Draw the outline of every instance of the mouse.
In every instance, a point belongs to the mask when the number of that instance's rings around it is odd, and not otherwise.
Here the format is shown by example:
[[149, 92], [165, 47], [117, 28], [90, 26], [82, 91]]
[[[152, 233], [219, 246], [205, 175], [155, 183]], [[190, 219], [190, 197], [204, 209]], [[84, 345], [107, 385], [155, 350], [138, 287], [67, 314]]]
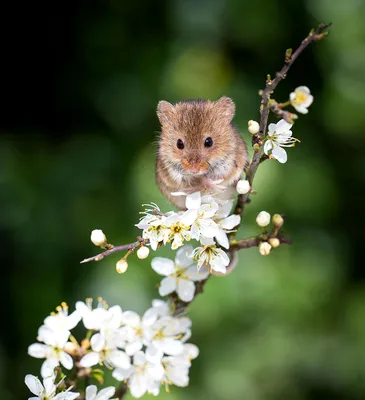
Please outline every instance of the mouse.
[[163, 100], [158, 102], [157, 109], [157, 116], [161, 125], [161, 130], [158, 140], [158, 147], [155, 168], [155, 176], [157, 185], [162, 194], [176, 207], [180, 210], [185, 210], [186, 195], [199, 191], [203, 194], [210, 194], [219, 199], [226, 200], [234, 198], [236, 192], [235, 187], [248, 163], [247, 145], [232, 122], [235, 115], [235, 104], [231, 98], [224, 96], [215, 101], [201, 99], [182, 101], [175, 104]]

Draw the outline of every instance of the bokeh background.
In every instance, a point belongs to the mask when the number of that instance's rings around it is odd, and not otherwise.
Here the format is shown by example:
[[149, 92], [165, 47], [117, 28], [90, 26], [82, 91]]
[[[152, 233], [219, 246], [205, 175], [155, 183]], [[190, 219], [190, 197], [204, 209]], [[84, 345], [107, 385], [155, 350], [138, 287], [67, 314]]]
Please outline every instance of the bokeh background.
[[[281, 67], [286, 47], [295, 47], [318, 22], [333, 22], [328, 40], [313, 45], [302, 55], [277, 90], [276, 99], [283, 102], [297, 85], [308, 85], [316, 98], [308, 115], [300, 117], [293, 130], [302, 143], [289, 151], [288, 164], [267, 161], [260, 167], [255, 182], [256, 195], [246, 211], [240, 237], [259, 233], [254, 217], [261, 210], [286, 214], [285, 233], [293, 238], [293, 246], [280, 247], [267, 257], [260, 256], [256, 248], [240, 252], [240, 265], [226, 278], [213, 277], [189, 310], [193, 323], [192, 342], [200, 346], [200, 357], [192, 363], [190, 387], [161, 394], [160, 399], [254, 400], [365, 399], [365, 299], [363, 251], [365, 106], [365, 4], [363, 0], [305, 0], [293, 2], [289, 0], [219, 0], [111, 1], [78, 1], [53, 4], [53, 11], [43, 5], [10, 3], [0, 19], [2, 57], [0, 139], [0, 215], [2, 326], [0, 333], [0, 397], [9, 400], [26, 399], [30, 394], [24, 384], [25, 373], [39, 374], [41, 361], [27, 356], [27, 346], [34, 342], [41, 322], [63, 300], [73, 309], [76, 300], [101, 296], [112, 305], [143, 312], [157, 296], [158, 277], [150, 267], [150, 261], [131, 257], [129, 271], [121, 276], [114, 271], [120, 253], [97, 263], [79, 265], [79, 261], [98, 252], [89, 239], [91, 229], [102, 228], [112, 244], [127, 243], [135, 239], [141, 204], [154, 201], [164, 210], [171, 209], [154, 184], [154, 163], [159, 126], [155, 111], [158, 100], [177, 101], [199, 97], [214, 100], [223, 95], [232, 96], [238, 108], [234, 122], [248, 143], [247, 120], [259, 118], [259, 92], [267, 76]], [[173, 251], [163, 248], [158, 254], [174, 257]]]

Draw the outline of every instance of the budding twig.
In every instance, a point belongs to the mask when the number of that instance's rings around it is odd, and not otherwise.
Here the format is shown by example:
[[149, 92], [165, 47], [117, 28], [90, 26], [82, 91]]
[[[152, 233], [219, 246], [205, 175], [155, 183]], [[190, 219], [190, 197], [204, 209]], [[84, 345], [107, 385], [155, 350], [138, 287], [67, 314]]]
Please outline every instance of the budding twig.
[[104, 252], [98, 254], [98, 255], [82, 260], [80, 263], [85, 263], [93, 261], [99, 261], [108, 256], [114, 253], [127, 250], [134, 250], [142, 245], [146, 245], [149, 241], [144, 239], [140, 237], [138, 237], [136, 242], [135, 242], [128, 244], [116, 246], [112, 246], [112, 247]]
[[[308, 35], [294, 52], [286, 50], [284, 65], [281, 70], [277, 72], [274, 79], [273, 79], [268, 75], [265, 88], [260, 93], [261, 98], [260, 115], [260, 130], [257, 136], [262, 139], [265, 138], [268, 119], [270, 111], [270, 97], [280, 82], [282, 80], [286, 78], [287, 73], [294, 62], [298, 57], [306, 48], [312, 42], [324, 39], [327, 35], [326, 29], [331, 25], [322, 23], [315, 29], [310, 31]], [[252, 159], [246, 171], [246, 180], [249, 180], [251, 186], [262, 156], [262, 144], [260, 149], [254, 152]], [[250, 193], [245, 194], [239, 194], [235, 209], [235, 214], [242, 215], [245, 203], [247, 202]]]

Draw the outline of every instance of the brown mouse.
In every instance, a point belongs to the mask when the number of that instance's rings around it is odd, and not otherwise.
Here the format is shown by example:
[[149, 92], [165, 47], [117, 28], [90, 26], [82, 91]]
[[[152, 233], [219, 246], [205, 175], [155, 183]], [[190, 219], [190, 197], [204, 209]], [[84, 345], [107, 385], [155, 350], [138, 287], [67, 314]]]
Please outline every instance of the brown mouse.
[[247, 146], [236, 129], [232, 124], [232, 120], [235, 114], [235, 105], [231, 98], [222, 97], [216, 101], [202, 100], [183, 101], [173, 105], [166, 101], [159, 101], [157, 109], [157, 115], [160, 121], [162, 128], [158, 143], [158, 154], [156, 162], [156, 182], [163, 195], [180, 210], [185, 209], [185, 196], [175, 196], [170, 193], [177, 192], [192, 193], [196, 191], [215, 194], [218, 198], [225, 199], [233, 198], [235, 194], [235, 185], [240, 178], [248, 160]]

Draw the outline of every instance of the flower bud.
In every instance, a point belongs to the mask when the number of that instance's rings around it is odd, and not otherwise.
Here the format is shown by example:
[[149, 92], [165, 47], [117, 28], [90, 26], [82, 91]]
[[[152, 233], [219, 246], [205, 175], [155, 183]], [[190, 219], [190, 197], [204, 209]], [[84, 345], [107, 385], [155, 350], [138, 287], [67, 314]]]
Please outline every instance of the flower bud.
[[279, 246], [280, 244], [280, 240], [277, 238], [270, 238], [268, 242], [269, 242], [269, 244], [273, 247], [271, 248], [275, 248]]
[[139, 259], [143, 259], [147, 258], [150, 252], [149, 248], [145, 246], [141, 246], [137, 251], [137, 256]]
[[120, 274], [121, 274], [125, 273], [128, 267], [128, 263], [126, 259], [123, 258], [119, 260], [116, 265], [116, 271]]
[[257, 224], [261, 227], [266, 227], [270, 222], [270, 218], [271, 218], [269, 213], [265, 211], [262, 211], [257, 215], [256, 220]]
[[272, 246], [267, 242], [261, 242], [259, 246], [259, 251], [261, 255], [265, 256], [269, 254], [271, 250]]
[[274, 214], [272, 218], [272, 222], [276, 228], [281, 228], [284, 222], [284, 221], [283, 217], [279, 214]]
[[250, 190], [251, 188], [248, 180], [240, 180], [237, 182], [236, 189], [239, 194], [247, 194]]
[[92, 231], [91, 235], [91, 239], [92, 243], [96, 246], [103, 247], [107, 244], [107, 239], [105, 235], [102, 230], [98, 229], [96, 229]]
[[258, 133], [260, 128], [259, 123], [253, 120], [249, 120], [251, 121], [248, 121], [248, 131], [253, 135]]

